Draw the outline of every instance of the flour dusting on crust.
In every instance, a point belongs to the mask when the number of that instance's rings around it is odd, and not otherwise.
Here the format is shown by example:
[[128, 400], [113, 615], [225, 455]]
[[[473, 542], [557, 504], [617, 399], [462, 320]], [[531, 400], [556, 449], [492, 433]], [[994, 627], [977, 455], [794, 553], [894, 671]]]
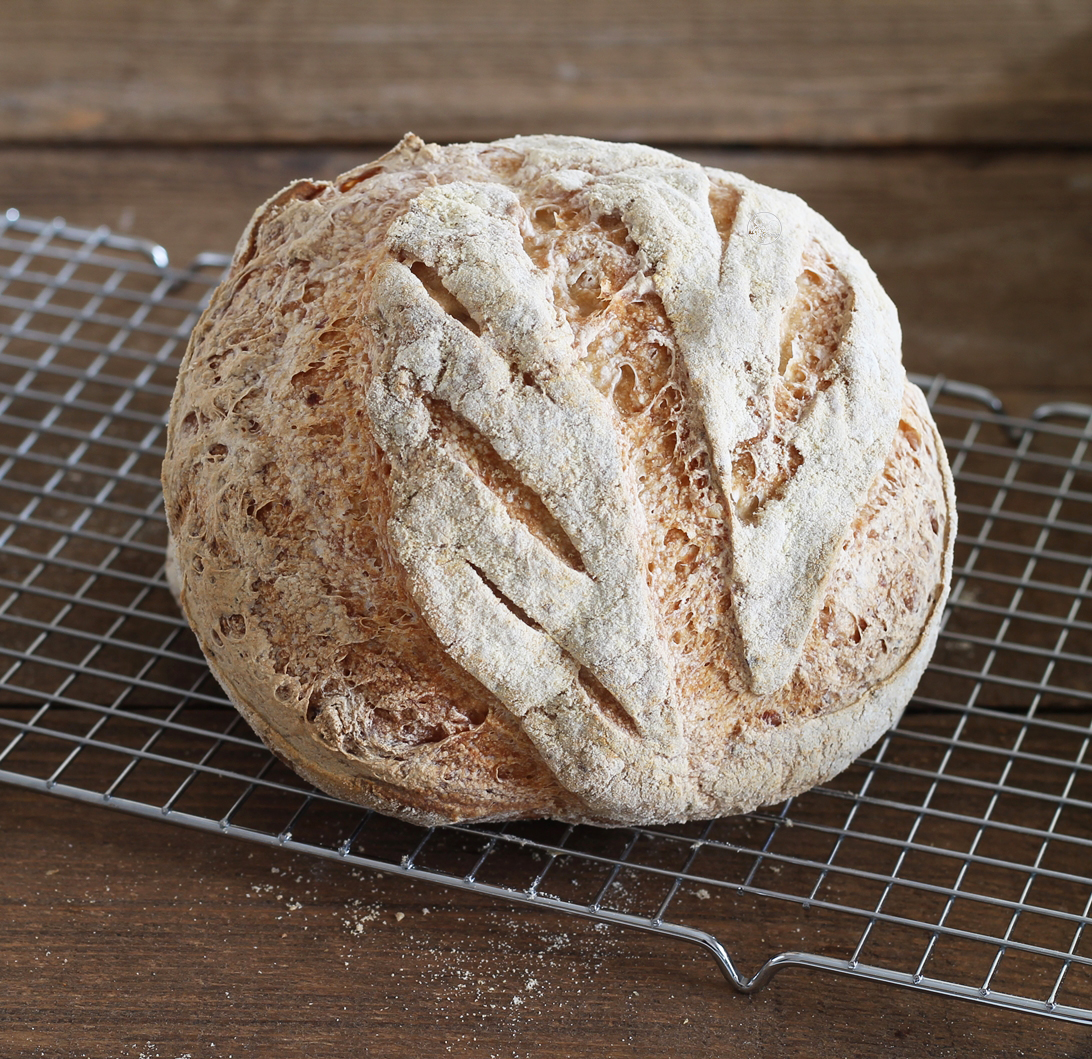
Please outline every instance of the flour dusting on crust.
[[326, 791], [420, 822], [548, 816], [622, 825], [709, 817], [782, 800], [841, 770], [898, 718], [931, 654], [950, 576], [955, 507], [945, 455], [921, 394], [904, 379], [896, 313], [866, 263], [831, 226], [795, 197], [646, 147], [551, 136], [438, 147], [408, 136], [390, 155], [330, 182], [298, 181], [259, 210], [241, 240], [230, 272], [192, 336], [172, 407], [164, 483], [179, 598], [217, 677], [255, 729], [277, 753]]

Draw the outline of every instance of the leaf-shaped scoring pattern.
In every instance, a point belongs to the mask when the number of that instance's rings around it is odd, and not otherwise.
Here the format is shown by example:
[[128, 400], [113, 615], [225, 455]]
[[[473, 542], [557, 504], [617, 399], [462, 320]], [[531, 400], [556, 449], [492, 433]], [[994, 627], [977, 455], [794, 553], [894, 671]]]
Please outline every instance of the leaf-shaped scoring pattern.
[[[497, 184], [448, 183], [425, 190], [389, 231], [393, 259], [378, 269], [374, 291], [382, 347], [367, 402], [377, 438], [393, 462], [391, 536], [423, 615], [455, 659], [512, 709], [560, 781], [589, 804], [639, 805], [654, 816], [661, 801], [677, 814], [686, 752], [674, 707], [671, 666], [657, 634], [634, 526], [635, 494], [621, 460], [607, 402], [572, 365], [574, 336], [553, 306], [546, 281], [524, 252], [518, 196]], [[731, 230], [719, 232], [710, 209], [709, 176], [697, 165], [656, 166], [637, 156], [632, 167], [598, 175], [552, 164], [548, 149], [529, 154], [526, 180], [555, 181], [591, 213], [620, 216], [664, 305], [689, 382], [688, 405], [696, 427], [705, 439], [731, 524], [734, 607], [755, 694], [774, 692], [793, 674], [841, 541], [882, 465], [895, 432], [903, 380], [895, 311], [864, 261], [832, 227], [797, 199], [732, 175], [740, 196]], [[805, 244], [816, 240], [837, 262], [848, 283], [850, 300], [833, 373], [780, 438], [772, 430], [785, 315], [794, 299]], [[441, 401], [483, 437], [537, 494], [580, 554], [584, 569], [577, 571], [531, 533], [445, 444], [428, 402]], [[759, 508], [732, 493], [732, 453], [757, 439], [793, 449], [792, 474]], [[475, 325], [473, 330], [446, 313], [410, 269], [422, 262]], [[775, 216], [781, 232], [752, 231], [758, 214]], [[603, 690], [617, 705], [605, 709]]]
[[[723, 245], [709, 209], [709, 181], [704, 171], [695, 167], [683, 170], [642, 168], [598, 179], [585, 190], [589, 204], [604, 213], [619, 213], [645, 256], [673, 328], [692, 386], [690, 397], [709, 443], [715, 473], [731, 514], [735, 610], [755, 694], [767, 694], [784, 685], [794, 671], [839, 546], [868, 489], [880, 471], [897, 425], [903, 376], [899, 359], [900, 335], [894, 308], [863, 260], [834, 229], [796, 197], [735, 177], [742, 192], [732, 230]], [[731, 496], [733, 450], [749, 437], [764, 436], [771, 445], [775, 384], [779, 376], [782, 321], [794, 297], [805, 242], [816, 238], [848, 271], [852, 292], [868, 294], [854, 299], [838, 351], [835, 378], [817, 394], [780, 442], [798, 451], [800, 463], [779, 495], [744, 519], [741, 498]], [[777, 217], [781, 233], [771, 241], [758, 215]]]
[[[423, 192], [390, 231], [390, 248], [406, 260], [427, 264], [480, 327], [481, 337], [442, 310], [407, 265], [391, 260], [375, 278], [383, 351], [367, 397], [373, 428], [394, 466], [390, 535], [424, 616], [454, 658], [511, 708], [561, 781], [589, 803], [655, 805], [676, 802], [685, 762], [668, 660], [658, 640], [633, 519], [634, 487], [626, 479], [607, 402], [589, 382], [566, 370], [573, 356], [573, 334], [554, 309], [543, 278], [526, 255], [516, 220], [519, 208], [515, 194], [499, 186], [452, 183]], [[585, 571], [575, 570], [534, 536], [445, 444], [429, 412], [428, 401], [442, 401], [486, 439], [537, 494], [577, 548]], [[590, 690], [613, 696], [624, 715], [597, 702]], [[663, 777], [680, 776], [673, 793]]]

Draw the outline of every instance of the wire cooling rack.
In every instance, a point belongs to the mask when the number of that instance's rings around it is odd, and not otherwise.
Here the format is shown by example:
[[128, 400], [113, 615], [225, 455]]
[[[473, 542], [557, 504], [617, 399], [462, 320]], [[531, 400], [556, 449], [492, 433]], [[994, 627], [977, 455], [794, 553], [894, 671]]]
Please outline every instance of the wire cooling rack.
[[[733, 986], [754, 991], [784, 966], [801, 965], [1092, 1023], [1092, 727], [1092, 407], [1047, 405], [1026, 421], [1006, 418], [997, 399], [980, 387], [920, 378], [947, 441], [961, 504], [953, 594], [936, 656], [902, 722], [843, 775], [802, 797], [750, 815], [678, 827], [609, 830], [544, 823], [420, 829], [330, 798], [304, 784], [269, 754], [227, 704], [169, 595], [163, 573], [164, 520], [158, 479], [165, 417], [177, 363], [199, 310], [227, 263], [222, 255], [202, 255], [187, 269], [171, 268], [161, 247], [116, 235], [23, 218], [12, 210], [0, 219], [0, 780], [53, 794], [688, 940], [707, 947]], [[763, 922], [764, 952], [729, 953], [734, 922]], [[759, 970], [747, 976], [736, 967], [742, 957]]]

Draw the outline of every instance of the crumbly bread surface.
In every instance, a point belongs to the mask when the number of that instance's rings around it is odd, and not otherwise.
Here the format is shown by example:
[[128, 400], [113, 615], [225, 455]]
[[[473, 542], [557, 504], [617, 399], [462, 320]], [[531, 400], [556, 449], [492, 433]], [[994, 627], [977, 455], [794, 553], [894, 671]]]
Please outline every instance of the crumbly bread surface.
[[794, 197], [648, 148], [550, 136], [438, 147], [409, 136], [387, 156], [330, 182], [298, 181], [257, 211], [185, 355], [171, 412], [164, 482], [179, 598], [218, 679], [257, 732], [281, 757], [326, 791], [418, 822], [546, 816], [615, 824], [677, 821], [748, 810], [796, 794], [841, 770], [898, 718], [931, 654], [950, 576], [955, 506], [945, 455], [921, 393], [904, 379], [896, 313], [865, 262], [830, 225]]

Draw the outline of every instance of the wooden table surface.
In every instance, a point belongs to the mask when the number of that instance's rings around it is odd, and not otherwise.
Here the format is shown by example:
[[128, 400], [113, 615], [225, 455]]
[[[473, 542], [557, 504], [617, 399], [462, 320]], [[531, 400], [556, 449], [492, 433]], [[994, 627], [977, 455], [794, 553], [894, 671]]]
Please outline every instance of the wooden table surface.
[[[1047, 398], [1092, 401], [1092, 11], [1085, 2], [1016, 0], [679, 3], [672, 11], [650, 2], [408, 3], [87, 2], [27, 0], [0, 9], [0, 207], [155, 239], [181, 264], [201, 250], [229, 250], [254, 206], [296, 176], [330, 177], [382, 151], [407, 128], [439, 140], [556, 130], [653, 142], [802, 195], [864, 251], [900, 308], [909, 369], [988, 383], [1019, 412]], [[698, 948], [203, 834], [0, 785], [3, 933], [0, 967], [0, 1056], [175, 1059], [184, 1057], [539, 1056], [849, 1057], [1092, 1056], [1090, 1029], [843, 977], [789, 969], [757, 996], [736, 995]], [[763, 924], [741, 919], [722, 931], [735, 952], [757, 952]]]
[[[732, 992], [704, 952], [681, 944], [459, 893], [191, 831], [11, 788], [0, 788], [0, 825], [5, 859], [3, 968], [0, 972], [0, 1055], [104, 1059], [235, 1057], [268, 1059], [453, 1056], [597, 1059], [614, 1056], [772, 1059], [784, 1056], [839, 1059], [1092, 1056], [1092, 1033], [1083, 1027], [852, 979], [789, 969], [753, 997]], [[743, 921], [725, 932], [738, 935], [740, 951], [752, 951], [762, 925]]]

